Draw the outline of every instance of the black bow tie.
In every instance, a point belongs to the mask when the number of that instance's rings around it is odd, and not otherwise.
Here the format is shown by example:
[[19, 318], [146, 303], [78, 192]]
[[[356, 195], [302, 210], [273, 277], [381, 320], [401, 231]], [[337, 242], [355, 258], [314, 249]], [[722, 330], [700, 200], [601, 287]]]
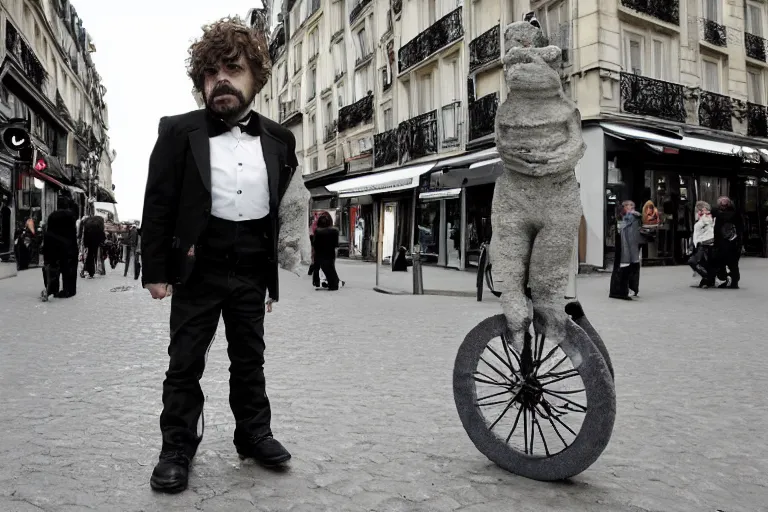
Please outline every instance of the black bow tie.
[[245, 118], [238, 121], [234, 126], [226, 124], [223, 120], [211, 117], [209, 117], [209, 136], [214, 137], [231, 130], [231, 128], [235, 126], [239, 127], [242, 132], [254, 136], [260, 136], [260, 131], [258, 119], [251, 111]]

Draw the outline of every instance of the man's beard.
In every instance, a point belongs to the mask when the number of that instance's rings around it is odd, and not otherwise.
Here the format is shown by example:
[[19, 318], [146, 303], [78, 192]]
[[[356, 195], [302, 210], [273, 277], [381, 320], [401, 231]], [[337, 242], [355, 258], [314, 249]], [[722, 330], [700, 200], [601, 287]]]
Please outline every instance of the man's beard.
[[[255, 98], [255, 92], [248, 98], [240, 91], [228, 84], [221, 84], [213, 89], [209, 97], [206, 101], [206, 109], [213, 114], [226, 122], [235, 122], [249, 109]], [[238, 102], [232, 105], [215, 105], [214, 100], [218, 97], [226, 94], [231, 95], [237, 98]]]

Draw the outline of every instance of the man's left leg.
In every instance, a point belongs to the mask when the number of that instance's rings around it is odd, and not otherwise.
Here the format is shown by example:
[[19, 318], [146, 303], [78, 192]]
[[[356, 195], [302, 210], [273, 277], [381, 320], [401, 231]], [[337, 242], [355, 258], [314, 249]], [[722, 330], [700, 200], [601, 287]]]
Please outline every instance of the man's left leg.
[[288, 461], [291, 457], [290, 453], [276, 440], [272, 437], [271, 426], [271, 410], [265, 387], [265, 379], [263, 370], [265, 345], [264, 338], [265, 296], [266, 292], [265, 281], [261, 275], [238, 275], [230, 278], [230, 296], [223, 306], [222, 315], [225, 325], [230, 363], [230, 404], [236, 420], [234, 443], [241, 457], [251, 457], [266, 465], [277, 465]]

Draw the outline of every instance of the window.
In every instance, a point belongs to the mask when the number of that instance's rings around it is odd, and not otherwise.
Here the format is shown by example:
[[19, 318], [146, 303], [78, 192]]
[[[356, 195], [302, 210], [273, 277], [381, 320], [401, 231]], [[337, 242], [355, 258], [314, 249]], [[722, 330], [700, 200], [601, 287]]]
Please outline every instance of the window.
[[461, 70], [460, 70], [458, 58], [449, 61], [446, 70], [449, 78], [444, 82], [445, 86], [445, 104], [460, 100], [460, 92]]
[[311, 158], [310, 165], [310, 172], [316, 172], [318, 169], [318, 158], [319, 157], [315, 156]]
[[302, 65], [302, 43], [300, 42], [294, 46], [294, 73], [301, 69]]
[[363, 28], [357, 32], [357, 40], [358, 60], [362, 60], [370, 54], [368, 47], [367, 41], [367, 37], [365, 28]]
[[344, 84], [342, 81], [337, 87], [337, 98], [338, 108], [340, 109], [345, 106], [344, 95], [345, 97], [345, 91]]
[[358, 140], [359, 153], [364, 153], [364, 152], [372, 150], [372, 145], [369, 138], [362, 138]]
[[536, 15], [542, 27], [542, 30], [549, 39], [551, 44], [558, 46], [562, 49], [567, 49], [570, 45], [568, 40], [570, 24], [570, 20], [567, 1], [559, 1], [540, 8], [536, 11]]
[[720, 92], [720, 63], [714, 59], [702, 57], [702, 88], [707, 91], [718, 93]]
[[369, 64], [361, 69], [357, 70], [355, 74], [355, 101], [359, 100], [365, 97], [370, 89], [372, 91], [370, 76], [370, 72], [373, 67]]
[[664, 41], [656, 38], [651, 38], [651, 62], [652, 76], [657, 79], [662, 80], [668, 80], [668, 74], [666, 70], [669, 62], [669, 57], [665, 57], [666, 45]]
[[319, 31], [316, 27], [309, 35], [309, 55], [311, 59], [318, 54], [320, 45], [319, 44]]
[[403, 87], [404, 89], [402, 111], [405, 115], [404, 114], [403, 120], [410, 118], [412, 110], [413, 103], [412, 99], [411, 84], [410, 80], [403, 82]]
[[629, 32], [626, 32], [624, 40], [625, 44], [625, 67], [628, 72], [638, 75], [644, 75], [644, 54], [645, 38], [641, 35]]
[[421, 114], [429, 112], [433, 110], [433, 97], [434, 93], [433, 84], [433, 77], [432, 73], [427, 73], [422, 75], [419, 82], [419, 113]]
[[393, 120], [393, 112], [391, 107], [389, 107], [384, 109], [383, 114], [384, 127], [384, 131], [388, 131], [393, 129], [394, 125]]
[[756, 69], [747, 69], [747, 81], [748, 101], [757, 104], [763, 104], [763, 75], [761, 71]]
[[437, 11], [436, 0], [421, 0], [424, 11], [423, 12], [423, 17], [424, 21], [422, 29], [424, 30], [436, 22]]
[[722, 0], [702, 0], [702, 13], [704, 18], [708, 20], [718, 22], [720, 21], [719, 10], [719, 5]]
[[762, 37], [763, 35], [763, 5], [749, 0], [746, 5], [746, 19], [745, 28], [746, 32], [755, 35]]
[[295, 106], [297, 109], [301, 98], [301, 84], [302, 83], [298, 82], [293, 85], [292, 92], [292, 100], [295, 100], [296, 104]]
[[336, 80], [345, 72], [346, 68], [346, 53], [344, 45], [344, 41], [343, 40], [334, 45], [333, 51], [334, 73]]
[[344, 29], [345, 24], [344, 24], [343, 1], [339, 0], [331, 4], [331, 16], [332, 34], [335, 34], [340, 31]]
[[317, 68], [313, 67], [309, 73], [308, 96], [308, 100], [313, 99], [316, 95], [317, 73]]
[[331, 123], [334, 118], [333, 111], [332, 103], [333, 102], [329, 101], [326, 103], [325, 112], [325, 120], [326, 126], [330, 126]]
[[312, 114], [310, 118], [310, 122], [309, 126], [310, 132], [310, 146], [316, 145], [317, 141], [316, 114]]
[[281, 62], [278, 67], [278, 89], [282, 89], [287, 82], [287, 74], [285, 62]]
[[332, 167], [336, 165], [336, 153], [337, 152], [333, 151], [327, 154], [327, 166], [328, 168]]

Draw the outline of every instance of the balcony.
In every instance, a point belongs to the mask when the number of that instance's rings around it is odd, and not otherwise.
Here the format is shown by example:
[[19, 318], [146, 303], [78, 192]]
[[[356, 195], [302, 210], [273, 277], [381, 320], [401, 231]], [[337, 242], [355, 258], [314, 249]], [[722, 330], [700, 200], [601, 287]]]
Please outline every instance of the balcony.
[[323, 143], [327, 144], [335, 139], [337, 135], [338, 123], [339, 121], [335, 120], [329, 124], [324, 127], [324, 134]]
[[371, 0], [358, 0], [351, 11], [349, 16], [350, 24], [353, 24], [358, 18], [363, 11], [371, 2]]
[[459, 7], [433, 24], [399, 49], [398, 54], [398, 68], [400, 73], [425, 60], [435, 53], [449, 44], [463, 37], [464, 33], [462, 18], [462, 8]]
[[371, 122], [373, 118], [373, 95], [369, 93], [366, 97], [350, 105], [344, 107], [339, 110], [338, 127], [339, 133], [360, 124]]
[[441, 148], [446, 149], [460, 147], [461, 133], [461, 101], [456, 101], [448, 105], [443, 106], [441, 110], [442, 118], [442, 127]]
[[716, 46], [723, 47], [727, 47], [727, 32], [725, 26], [709, 19], [702, 19], [703, 27], [703, 37], [705, 41]]
[[18, 32], [11, 22], [6, 21], [6, 33], [5, 42], [7, 53], [15, 58], [23, 69], [24, 73], [31, 83], [43, 92], [44, 83], [47, 78], [47, 74], [43, 66], [27, 43], [23, 40]]
[[400, 123], [398, 127], [398, 137], [399, 163], [402, 164], [408, 161], [428, 155], [437, 153], [437, 110], [416, 116]]
[[496, 92], [482, 97], [470, 103], [468, 108], [469, 120], [469, 141], [477, 139], [491, 134], [495, 132], [495, 119], [499, 101], [499, 93]]
[[679, 8], [679, 0], [621, 0], [621, 4], [625, 7], [674, 25], [680, 25]]
[[486, 64], [501, 59], [500, 30], [500, 26], [496, 25], [470, 42], [469, 46], [470, 54], [470, 58], [469, 71], [472, 72]]
[[291, 125], [301, 121], [302, 115], [298, 109], [298, 105], [295, 99], [289, 101], [280, 103], [280, 113], [279, 118], [281, 124]]
[[764, 106], [752, 103], [747, 103], [748, 136], [763, 137], [768, 137], [768, 109]]
[[364, 49], [364, 54], [356, 58], [355, 63], [355, 68], [357, 69], [363, 66], [368, 64], [373, 58], [373, 51], [368, 49]]
[[285, 29], [281, 26], [276, 34], [274, 38], [269, 45], [269, 52], [273, 64], [281, 50], [285, 45]]
[[699, 98], [699, 105], [698, 109], [699, 123], [702, 126], [718, 130], [733, 132], [733, 128], [732, 124], [733, 110], [731, 99], [727, 96], [722, 95], [710, 92], [702, 91]]
[[754, 59], [766, 62], [766, 40], [759, 36], [745, 32], [745, 44], [747, 56]]
[[402, 9], [402, 0], [392, 0], [391, 6], [392, 10], [395, 15], [399, 15], [401, 13]]
[[622, 111], [633, 114], [650, 116], [682, 123], [686, 122], [687, 114], [685, 106], [684, 87], [681, 85], [627, 73], [621, 73], [620, 84], [621, 105]]
[[374, 167], [380, 167], [386, 165], [398, 163], [399, 157], [398, 135], [399, 131], [397, 127], [393, 129], [374, 135]]

